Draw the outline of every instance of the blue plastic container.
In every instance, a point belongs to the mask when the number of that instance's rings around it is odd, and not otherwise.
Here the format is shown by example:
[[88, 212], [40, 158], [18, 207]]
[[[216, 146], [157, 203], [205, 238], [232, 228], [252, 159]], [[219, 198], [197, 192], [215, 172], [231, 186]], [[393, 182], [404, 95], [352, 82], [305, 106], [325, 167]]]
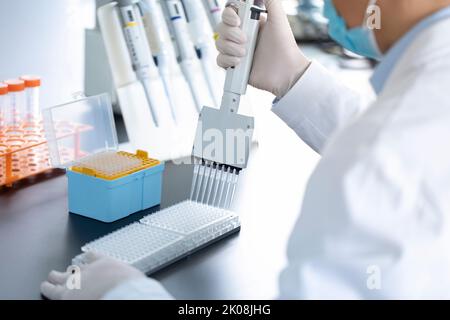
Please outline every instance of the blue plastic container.
[[[68, 192], [69, 212], [105, 222], [112, 222], [134, 213], [160, 204], [162, 179], [164, 164], [158, 163], [150, 167], [133, 172], [116, 179], [107, 180], [70, 169], [88, 156], [108, 151], [119, 151], [111, 101], [109, 94], [103, 94], [86, 98], [86, 97], [64, 104], [44, 109], [43, 118], [52, 166], [66, 169], [68, 181]], [[65, 135], [64, 128], [70, 127], [75, 122], [77, 128], [82, 127], [74, 133]]]
[[115, 180], [106, 180], [86, 175], [69, 170], [67, 172], [68, 183], [69, 211], [73, 213], [105, 222], [112, 222], [128, 216], [133, 213], [153, 207], [160, 204], [161, 198], [161, 194], [162, 176], [164, 168], [164, 163], [134, 173]]

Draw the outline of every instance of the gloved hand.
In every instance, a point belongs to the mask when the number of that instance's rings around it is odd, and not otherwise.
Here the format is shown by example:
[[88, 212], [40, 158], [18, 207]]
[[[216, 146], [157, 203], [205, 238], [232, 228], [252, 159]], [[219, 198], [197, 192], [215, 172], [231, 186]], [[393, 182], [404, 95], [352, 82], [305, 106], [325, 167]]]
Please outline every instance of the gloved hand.
[[64, 272], [52, 271], [49, 273], [48, 280], [41, 284], [41, 293], [50, 300], [84, 300], [101, 299], [107, 292], [123, 282], [133, 279], [146, 277], [143, 273], [128, 265], [113, 259], [89, 252], [84, 255], [84, 261], [86, 264], [80, 267], [80, 289], [71, 288], [66, 284], [71, 272]]
[[[249, 81], [250, 85], [263, 90], [269, 91], [279, 98], [285, 95], [307, 69], [311, 61], [307, 59], [298, 47], [295, 40], [286, 15], [282, 6], [282, 0], [264, 0], [268, 14], [267, 19], [262, 17], [259, 36]], [[245, 56], [246, 42], [245, 35], [239, 28], [241, 22], [239, 16], [232, 7], [227, 7], [223, 12], [222, 21], [217, 28], [218, 38], [216, 42], [216, 46], [220, 54], [217, 59], [218, 65], [224, 68], [228, 68], [239, 64], [241, 58]]]

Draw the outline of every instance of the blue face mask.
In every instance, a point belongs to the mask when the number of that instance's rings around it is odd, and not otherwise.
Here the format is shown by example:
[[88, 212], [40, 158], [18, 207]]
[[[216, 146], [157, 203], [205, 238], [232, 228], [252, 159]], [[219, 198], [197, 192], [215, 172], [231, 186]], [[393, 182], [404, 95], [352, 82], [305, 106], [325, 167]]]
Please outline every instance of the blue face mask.
[[[370, 58], [380, 60], [384, 57], [377, 44], [373, 30], [366, 25], [365, 18], [362, 26], [350, 29], [347, 28], [345, 20], [339, 15], [334, 5], [332, 0], [325, 0], [324, 13], [325, 17], [329, 20], [329, 36], [345, 48], [357, 54]], [[372, 1], [373, 4], [376, 1]]]

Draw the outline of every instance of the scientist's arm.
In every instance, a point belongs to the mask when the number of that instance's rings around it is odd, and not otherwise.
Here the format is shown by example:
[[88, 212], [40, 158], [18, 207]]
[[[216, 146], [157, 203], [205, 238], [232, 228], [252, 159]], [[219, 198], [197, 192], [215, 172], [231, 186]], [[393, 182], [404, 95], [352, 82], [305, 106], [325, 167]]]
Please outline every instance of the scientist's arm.
[[[272, 110], [283, 120], [307, 143], [315, 150], [320, 152], [328, 138], [338, 128], [343, 126], [363, 109], [364, 105], [358, 95], [335, 79], [317, 62], [311, 62], [298, 47], [293, 35], [286, 15], [282, 7], [282, 1], [276, 0], [264, 0], [268, 12], [267, 19], [261, 23], [261, 29], [255, 54], [249, 82], [254, 87], [270, 92], [276, 96], [278, 101]], [[245, 34], [239, 29], [240, 20], [233, 8], [229, 7], [224, 10], [221, 24], [217, 27], [218, 39], [215, 44], [219, 52], [217, 62], [221, 67], [228, 68], [237, 65], [245, 54]]]

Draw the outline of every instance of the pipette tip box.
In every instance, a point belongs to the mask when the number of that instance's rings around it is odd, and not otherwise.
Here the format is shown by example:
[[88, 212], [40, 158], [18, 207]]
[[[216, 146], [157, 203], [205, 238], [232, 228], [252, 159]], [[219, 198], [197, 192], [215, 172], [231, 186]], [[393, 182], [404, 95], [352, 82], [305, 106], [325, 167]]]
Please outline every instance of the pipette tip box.
[[[156, 160], [146, 158], [148, 165], [141, 168], [137, 168], [136, 172], [126, 173], [116, 178], [110, 178], [93, 170], [86, 167], [79, 167], [75, 166], [67, 171], [68, 185], [68, 203], [70, 212], [88, 217], [105, 222], [112, 222], [125, 217], [133, 213], [153, 207], [160, 204], [161, 194], [162, 175], [164, 168], [164, 164]], [[126, 153], [120, 152], [118, 154], [124, 154]], [[132, 156], [132, 154], [125, 155]]]
[[[105, 222], [112, 222], [126, 217], [131, 214], [160, 204], [162, 179], [165, 164], [149, 157], [146, 151], [139, 150], [135, 153], [119, 151], [110, 98], [106, 93], [98, 96], [83, 98], [67, 104], [49, 108], [43, 111], [43, 116], [49, 148], [50, 157], [53, 166], [66, 168], [68, 183], [68, 202], [69, 212]], [[74, 138], [73, 136], [58, 135], [55, 125], [68, 119], [84, 124], [89, 128]], [[77, 152], [71, 152], [68, 160], [67, 150], [77, 150]]]

